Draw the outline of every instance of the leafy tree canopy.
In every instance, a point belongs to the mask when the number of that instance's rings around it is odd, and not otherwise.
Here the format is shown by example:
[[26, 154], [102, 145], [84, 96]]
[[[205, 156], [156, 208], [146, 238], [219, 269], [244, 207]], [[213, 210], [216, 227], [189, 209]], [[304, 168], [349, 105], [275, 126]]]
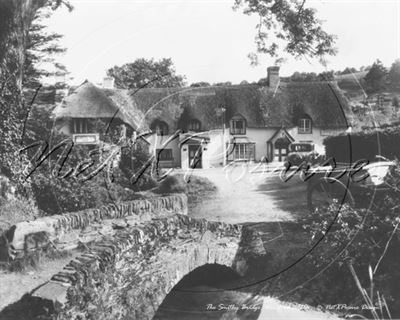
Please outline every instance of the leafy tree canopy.
[[[262, 54], [267, 54], [273, 57], [278, 57], [278, 50], [281, 49], [290, 54], [297, 57], [303, 56], [316, 57], [322, 58], [325, 55], [334, 55], [337, 49], [334, 48], [335, 36], [327, 33], [323, 30], [321, 21], [316, 18], [316, 10], [305, 6], [306, 0], [235, 0], [235, 9], [242, 8], [244, 13], [248, 15], [257, 15], [259, 18], [259, 22], [256, 27], [257, 29], [256, 39], [257, 51]], [[254, 55], [251, 53], [252, 64], [254, 64]]]
[[372, 92], [376, 92], [382, 89], [384, 89], [387, 75], [387, 71], [380, 60], [378, 58], [374, 63], [369, 71], [365, 77], [366, 85], [367, 83], [367, 90], [372, 93]]
[[298, 82], [302, 82], [323, 81], [330, 81], [334, 80], [334, 71], [332, 70], [330, 71], [325, 71], [319, 74], [317, 74], [313, 72], [308, 73], [306, 72], [294, 72], [293, 74], [290, 78], [291, 81]]
[[397, 59], [392, 65], [389, 72], [389, 78], [393, 86], [395, 84], [400, 85], [400, 59]]
[[338, 73], [343, 75], [346, 74], [351, 74], [359, 71], [355, 68], [353, 67], [349, 68], [351, 67], [347, 67], [342, 71]]
[[24, 88], [29, 88], [36, 89], [40, 84], [41, 77], [48, 75], [48, 71], [44, 69], [44, 66], [51, 65], [55, 71], [55, 74], [66, 74], [67, 71], [65, 66], [57, 62], [55, 58], [56, 56], [65, 52], [66, 48], [60, 46], [59, 41], [63, 36], [54, 32], [46, 33], [46, 27], [43, 23], [44, 20], [50, 17], [53, 12], [48, 9], [38, 11], [28, 33], [27, 40], [26, 55], [24, 65], [24, 77], [23, 82]]
[[125, 89], [130, 89], [147, 87], [180, 87], [185, 84], [183, 76], [177, 75], [171, 58], [164, 58], [158, 61], [151, 59], [140, 58], [131, 63], [127, 63], [121, 66], [115, 66], [107, 71], [107, 76], [111, 76], [115, 79], [115, 83], [118, 88]]
[[199, 82], [193, 83], [189, 86], [191, 87], [206, 87], [211, 86], [211, 84], [207, 82], [206, 82], [202, 81], [204, 82]]
[[23, 120], [26, 115], [22, 96], [23, 88], [24, 69], [27, 47], [28, 35], [31, 24], [39, 9], [44, 8], [55, 9], [62, 4], [66, 5], [70, 9], [72, 8], [67, 0], [2, 0], [0, 3], [0, 81], [2, 85], [2, 90], [0, 90], [0, 172], [6, 172], [13, 181], [18, 179], [27, 160], [19, 154], [21, 133], [23, 129]]

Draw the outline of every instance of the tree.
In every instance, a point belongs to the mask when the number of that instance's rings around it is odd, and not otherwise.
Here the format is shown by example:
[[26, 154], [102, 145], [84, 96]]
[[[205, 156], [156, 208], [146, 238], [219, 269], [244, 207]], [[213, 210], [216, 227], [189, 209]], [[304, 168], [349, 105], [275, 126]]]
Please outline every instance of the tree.
[[19, 151], [21, 134], [24, 124], [23, 119], [26, 114], [23, 102], [22, 89], [27, 43], [27, 38], [30, 26], [38, 10], [44, 7], [55, 9], [62, 4], [66, 4], [71, 10], [71, 7], [67, 1], [61, 0], [4, 0], [0, 2], [0, 81], [1, 85], [0, 90], [0, 168], [1, 172], [7, 174], [11, 179], [16, 180], [21, 176], [21, 169], [24, 168], [27, 160], [20, 156]]
[[350, 67], [346, 67], [342, 72], [339, 73], [343, 75], [346, 74], [351, 74], [357, 72], [357, 69], [353, 67], [349, 68]]
[[207, 87], [211, 86], [210, 83], [206, 82], [202, 81], [204, 82], [199, 82], [193, 83], [189, 86], [191, 87]]
[[387, 71], [380, 60], [378, 58], [374, 63], [364, 79], [365, 79], [367, 87], [367, 90], [372, 93], [380, 90], [384, 88], [387, 75]]
[[301, 72], [294, 72], [292, 76], [290, 77], [291, 81], [298, 82], [306, 82], [317, 81], [318, 79], [317, 74], [313, 72], [309, 73], [305, 72], [299, 73]]
[[392, 85], [400, 85], [400, 59], [397, 59], [392, 65], [389, 72], [389, 79]]
[[399, 109], [400, 105], [399, 99], [396, 95], [396, 97], [393, 97], [392, 101], [392, 105], [396, 110]]
[[[257, 29], [256, 39], [257, 51], [262, 54], [267, 54], [273, 57], [277, 57], [279, 48], [290, 54], [297, 57], [304, 56], [317, 57], [321, 58], [325, 55], [333, 55], [337, 51], [334, 47], [335, 36], [329, 34], [323, 30], [321, 21], [316, 18], [315, 13], [315, 9], [305, 7], [305, 0], [235, 0], [235, 9], [243, 8], [243, 12], [248, 15], [256, 14], [259, 18], [259, 22], [256, 27]], [[280, 48], [281, 44], [286, 44], [284, 48]], [[255, 61], [253, 53], [251, 61]]]
[[157, 87], [180, 87], [184, 85], [184, 77], [176, 74], [176, 72], [171, 58], [164, 58], [158, 61], [154, 61], [154, 59], [150, 59], [140, 58], [131, 63], [127, 63], [121, 66], [115, 66], [107, 70], [107, 76], [111, 76], [115, 79], [115, 83], [118, 88], [127, 89]]
[[27, 38], [26, 55], [24, 64], [23, 85], [25, 89], [30, 88], [36, 90], [40, 85], [40, 81], [42, 77], [48, 75], [48, 71], [41, 68], [40, 64], [44, 62], [53, 66], [56, 74], [63, 74], [67, 73], [66, 67], [55, 60], [55, 56], [65, 52], [66, 48], [60, 46], [59, 41], [63, 36], [57, 33], [52, 32], [50, 33], [46, 32], [47, 27], [43, 24], [43, 20], [49, 18], [53, 12], [47, 8], [44, 10], [40, 10], [37, 12], [28, 34]]
[[330, 71], [325, 71], [319, 74], [318, 77], [319, 81], [333, 81], [334, 79], [334, 71], [332, 70]]

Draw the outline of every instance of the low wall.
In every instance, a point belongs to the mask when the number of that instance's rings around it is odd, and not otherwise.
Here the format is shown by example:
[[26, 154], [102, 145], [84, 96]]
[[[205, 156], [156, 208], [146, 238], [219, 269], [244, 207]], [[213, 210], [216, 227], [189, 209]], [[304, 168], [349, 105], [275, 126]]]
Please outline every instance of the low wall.
[[[151, 319], [160, 304], [171, 289], [183, 276], [198, 267], [206, 264], [215, 263], [235, 268], [236, 255], [242, 231], [241, 226], [217, 222], [211, 222], [203, 219], [199, 220], [182, 215], [174, 215], [144, 223], [138, 226], [122, 230], [113, 236], [90, 244], [87, 252], [73, 260], [60, 272], [53, 276], [51, 280], [33, 291], [30, 295], [31, 304], [40, 312], [46, 309], [51, 314], [62, 311], [63, 315], [62, 319], [69, 319], [78, 299], [84, 295], [87, 302], [94, 302], [101, 308], [105, 305], [110, 305], [106, 309], [94, 310], [84, 310], [95, 318], [104, 311], [103, 317], [112, 319], [112, 313], [124, 308], [132, 319]], [[121, 299], [120, 304], [112, 303], [108, 295], [104, 293], [102, 288], [112, 288], [113, 295]], [[101, 287], [96, 287], [95, 283], [101, 283]]]
[[174, 194], [174, 195], [152, 198], [140, 199], [122, 203], [105, 205], [100, 208], [92, 209], [40, 218], [33, 221], [20, 222], [10, 228], [6, 233], [8, 244], [12, 251], [17, 255], [29, 251], [48, 245], [49, 242], [54, 245], [59, 249], [71, 249], [77, 246], [79, 242], [86, 243], [92, 241], [101, 235], [112, 234], [118, 229], [145, 221], [150, 220], [154, 217], [159, 217], [177, 214], [187, 215], [187, 197], [183, 194]]

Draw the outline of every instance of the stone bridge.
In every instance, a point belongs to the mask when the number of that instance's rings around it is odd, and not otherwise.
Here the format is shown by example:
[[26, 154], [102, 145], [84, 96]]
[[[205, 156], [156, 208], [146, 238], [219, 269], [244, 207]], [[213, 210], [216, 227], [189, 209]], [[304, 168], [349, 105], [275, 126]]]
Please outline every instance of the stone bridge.
[[[14, 250], [28, 246], [21, 243], [27, 240], [27, 233], [40, 234], [45, 228], [49, 239], [64, 237], [75, 229], [78, 238], [82, 239], [82, 231], [98, 220], [105, 219], [100, 225], [105, 225], [106, 218], [112, 219], [113, 230], [107, 234], [103, 232], [97, 233], [97, 241], [86, 241], [84, 252], [74, 259], [60, 272], [54, 275], [51, 280], [24, 297], [22, 310], [27, 310], [32, 318], [40, 315], [60, 313], [70, 316], [74, 306], [80, 303], [82, 299], [91, 299], [93, 308], [97, 309], [101, 305], [108, 305], [112, 309], [117, 305], [128, 310], [132, 319], [152, 319], [165, 297], [184, 277], [200, 267], [210, 265], [228, 269], [242, 276], [248, 268], [246, 261], [249, 255], [263, 254], [263, 245], [251, 230], [242, 226], [191, 218], [186, 215], [187, 206], [185, 197], [177, 195], [169, 198], [160, 198], [161, 204], [154, 202], [134, 206], [137, 213], [139, 207], [143, 209], [141, 214], [133, 214], [128, 210], [105, 210], [103, 215], [101, 210], [82, 213], [74, 216], [70, 223], [60, 223], [61, 216], [27, 225], [14, 227], [10, 240]], [[126, 217], [132, 215], [136, 216], [134, 224], [126, 223]], [[83, 229], [79, 220], [80, 215], [85, 217]], [[125, 225], [119, 220], [125, 215]], [[1, 314], [7, 320], [7, 310]], [[70, 240], [69, 247], [76, 242]]]

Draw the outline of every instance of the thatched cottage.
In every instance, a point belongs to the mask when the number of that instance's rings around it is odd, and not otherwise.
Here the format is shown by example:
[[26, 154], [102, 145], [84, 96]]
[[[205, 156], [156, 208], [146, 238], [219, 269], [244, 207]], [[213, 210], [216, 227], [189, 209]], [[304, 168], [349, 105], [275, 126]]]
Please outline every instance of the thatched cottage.
[[280, 81], [278, 67], [269, 67], [268, 72], [268, 84], [264, 85], [249, 84], [241, 85], [175, 88], [146, 88], [134, 90], [123, 90], [107, 87], [99, 88], [87, 81], [74, 89], [54, 111], [57, 127], [60, 131], [73, 136], [75, 143], [97, 144], [103, 139], [98, 127], [93, 125], [93, 121], [100, 120], [117, 125], [126, 125], [128, 134], [134, 131], [140, 133], [152, 130], [146, 137], [151, 151], [156, 153], [160, 165], [164, 167], [187, 167], [206, 168], [221, 165], [231, 161], [260, 161], [264, 159], [271, 161], [284, 161], [289, 151], [289, 146], [295, 142], [307, 143], [320, 153], [324, 153], [323, 140], [327, 136], [344, 132], [348, 127], [347, 116], [350, 110], [347, 101], [335, 82], [315, 82], [305, 83]]

